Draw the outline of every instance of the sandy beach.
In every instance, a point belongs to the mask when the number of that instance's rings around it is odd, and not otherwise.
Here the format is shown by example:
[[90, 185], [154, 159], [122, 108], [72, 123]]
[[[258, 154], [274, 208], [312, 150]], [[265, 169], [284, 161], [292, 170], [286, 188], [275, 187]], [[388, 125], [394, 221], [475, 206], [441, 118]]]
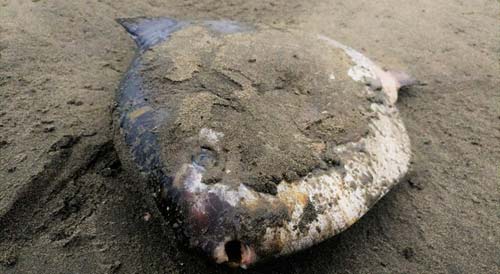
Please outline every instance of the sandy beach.
[[[302, 1], [298, 0], [254, 1], [235, 0], [165, 1], [156, 0], [92, 1], [36, 0], [28, 1], [0, 0], [0, 273], [188, 273], [451, 273], [500, 273], [500, 3], [492, 0], [347, 1], [333, 0]], [[413, 155], [409, 174], [352, 227], [335, 237], [300, 253], [265, 263], [249, 270], [233, 269], [214, 265], [176, 242], [176, 235], [160, 216], [151, 216], [136, 183], [125, 176], [113, 146], [112, 119], [111, 115], [117, 87], [134, 53], [134, 42], [114, 19], [138, 16], [168, 16], [181, 19], [227, 19], [304, 30], [329, 36], [357, 49], [388, 69], [407, 71], [422, 83], [403, 92], [397, 104], [411, 139]]]

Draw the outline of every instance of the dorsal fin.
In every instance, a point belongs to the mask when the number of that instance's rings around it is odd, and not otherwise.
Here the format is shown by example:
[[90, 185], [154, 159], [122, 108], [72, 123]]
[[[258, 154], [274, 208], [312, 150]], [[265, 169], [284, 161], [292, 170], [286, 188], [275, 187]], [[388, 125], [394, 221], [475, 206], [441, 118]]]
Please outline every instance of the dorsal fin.
[[168, 39], [169, 35], [183, 27], [187, 22], [178, 21], [167, 17], [145, 18], [147, 17], [138, 17], [136, 18], [120, 18], [115, 20], [124, 27], [128, 33], [132, 36], [140, 50], [146, 50], [155, 45]]

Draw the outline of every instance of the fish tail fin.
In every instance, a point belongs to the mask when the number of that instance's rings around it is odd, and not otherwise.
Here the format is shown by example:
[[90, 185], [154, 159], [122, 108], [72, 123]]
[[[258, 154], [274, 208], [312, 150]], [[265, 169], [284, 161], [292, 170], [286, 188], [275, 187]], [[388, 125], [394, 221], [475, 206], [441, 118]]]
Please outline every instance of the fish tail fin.
[[135, 41], [140, 50], [145, 50], [163, 41], [167, 40], [172, 33], [180, 29], [186, 23], [166, 17], [146, 18], [148, 17], [137, 17], [135, 18], [119, 18], [115, 20], [124, 27], [126, 31], [130, 34]]

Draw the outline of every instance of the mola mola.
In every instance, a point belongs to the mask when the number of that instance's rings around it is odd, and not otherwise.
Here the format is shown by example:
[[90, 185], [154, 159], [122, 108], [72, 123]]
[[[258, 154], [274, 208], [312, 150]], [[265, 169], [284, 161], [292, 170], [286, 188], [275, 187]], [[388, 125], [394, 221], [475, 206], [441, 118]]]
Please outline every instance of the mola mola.
[[280, 29], [264, 25], [252, 25], [229, 21], [182, 21], [161, 17], [124, 19], [117, 20], [136, 41], [137, 51], [119, 87], [115, 111], [115, 145], [125, 168], [135, 182], [143, 182], [146, 200], [167, 219], [174, 220], [176, 229], [189, 246], [201, 251], [216, 262], [245, 268], [261, 260], [291, 253], [309, 247], [343, 231], [359, 219], [406, 174], [410, 158], [410, 141], [395, 104], [398, 90], [414, 81], [403, 72], [385, 71], [362, 54], [326, 36], [293, 29]]

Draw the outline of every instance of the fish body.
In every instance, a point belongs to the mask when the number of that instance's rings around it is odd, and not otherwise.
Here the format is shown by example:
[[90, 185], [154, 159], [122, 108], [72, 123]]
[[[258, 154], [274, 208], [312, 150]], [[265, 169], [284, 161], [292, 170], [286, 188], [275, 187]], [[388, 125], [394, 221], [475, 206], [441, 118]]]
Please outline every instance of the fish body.
[[[137, 43], [137, 52], [119, 87], [115, 111], [115, 143], [122, 162], [138, 181], [146, 181], [147, 199], [163, 213], [177, 219], [182, 233], [191, 247], [199, 249], [216, 262], [245, 268], [261, 260], [291, 253], [307, 248], [343, 231], [359, 219], [406, 174], [410, 159], [410, 141], [395, 105], [398, 89], [413, 82], [406, 74], [385, 71], [360, 53], [326, 36], [291, 30], [281, 30], [261, 25], [254, 26], [230, 21], [179, 21], [169, 18], [118, 19]], [[165, 203], [174, 214], [167, 213]]]

